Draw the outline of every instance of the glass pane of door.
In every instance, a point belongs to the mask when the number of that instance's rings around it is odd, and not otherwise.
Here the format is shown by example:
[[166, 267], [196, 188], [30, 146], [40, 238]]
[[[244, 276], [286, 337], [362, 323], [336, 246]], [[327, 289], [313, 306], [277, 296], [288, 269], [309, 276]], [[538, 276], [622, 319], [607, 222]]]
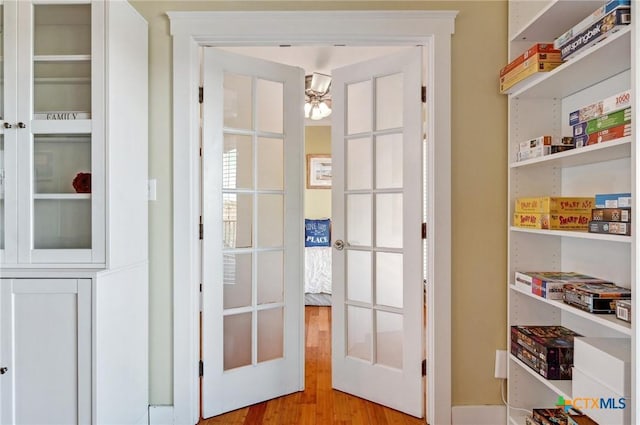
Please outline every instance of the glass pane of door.
[[33, 69], [33, 107], [34, 119], [53, 120], [89, 119], [91, 115], [91, 4], [35, 4], [33, 8], [33, 20], [34, 24], [33, 45], [34, 58]]
[[224, 241], [224, 340], [225, 370], [246, 366], [283, 357], [284, 325], [283, 321], [284, 281], [284, 142], [283, 84], [228, 72], [223, 74], [224, 120], [223, 178], [222, 182]]

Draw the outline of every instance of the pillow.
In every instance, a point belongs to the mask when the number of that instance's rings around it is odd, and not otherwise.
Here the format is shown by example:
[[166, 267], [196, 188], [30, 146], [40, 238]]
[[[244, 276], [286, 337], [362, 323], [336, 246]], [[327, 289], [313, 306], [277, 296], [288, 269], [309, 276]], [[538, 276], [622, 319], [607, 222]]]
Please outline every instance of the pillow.
[[330, 219], [305, 219], [305, 247], [326, 247], [330, 246]]

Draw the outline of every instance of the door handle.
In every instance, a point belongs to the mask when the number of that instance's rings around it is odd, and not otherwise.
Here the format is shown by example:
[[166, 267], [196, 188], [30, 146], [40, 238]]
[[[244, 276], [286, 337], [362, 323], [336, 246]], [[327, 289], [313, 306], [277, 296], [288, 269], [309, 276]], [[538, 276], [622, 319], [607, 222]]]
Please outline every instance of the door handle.
[[8, 370], [8, 368], [6, 367], [1, 367], [0, 370], [0, 375], [1, 375], [5, 374]]
[[334, 248], [340, 251], [342, 251], [344, 248], [345, 244], [343, 240], [342, 240], [339, 239], [334, 242]]
[[3, 125], [5, 129], [9, 129], [13, 127], [12, 126], [10, 123], [6, 122], [5, 121]]

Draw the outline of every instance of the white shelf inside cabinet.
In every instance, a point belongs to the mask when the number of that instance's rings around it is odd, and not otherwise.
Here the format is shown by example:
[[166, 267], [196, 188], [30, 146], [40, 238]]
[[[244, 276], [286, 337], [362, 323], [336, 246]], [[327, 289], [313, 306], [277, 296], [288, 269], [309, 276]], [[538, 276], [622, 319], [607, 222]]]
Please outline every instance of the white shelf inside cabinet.
[[560, 395], [568, 399], [571, 399], [571, 392], [572, 380], [555, 380], [551, 381], [546, 379], [537, 373], [532, 369], [512, 354], [510, 354], [510, 359], [532, 376], [539, 381], [552, 390], [558, 395]]
[[561, 167], [567, 167], [584, 165], [630, 157], [632, 137], [625, 137], [613, 141], [600, 143], [549, 155], [518, 162], [514, 162], [510, 164], [510, 168], [529, 167], [540, 165], [551, 165]]
[[35, 194], [33, 199], [40, 200], [80, 200], [91, 199], [91, 193], [48, 193], [46, 194]]
[[597, 5], [594, 6], [594, 0], [556, 0], [551, 2], [542, 10], [519, 32], [513, 35], [512, 41], [525, 41], [530, 40], [532, 43], [536, 41], [553, 40], [564, 32], [562, 29], [571, 28], [580, 21], [576, 20], [576, 16], [588, 16], [596, 9]]
[[33, 58], [34, 62], [74, 62], [91, 61], [91, 55], [35, 55]]
[[591, 233], [584, 231], [575, 230], [575, 231], [554, 230], [527, 228], [512, 226], [511, 231], [544, 235], [586, 239], [607, 241], [614, 242], [626, 243], [630, 244], [632, 241], [630, 236], [605, 234], [595, 233]]
[[563, 98], [568, 96], [631, 68], [630, 50], [631, 46], [631, 26], [626, 26], [595, 45], [582, 51], [552, 71], [540, 73], [524, 80], [510, 88], [507, 92], [513, 98], [521, 97], [532, 98]]
[[607, 328], [614, 330], [623, 334], [631, 336], [632, 332], [631, 325], [616, 318], [614, 314], [608, 314], [604, 315], [594, 314], [584, 311], [572, 306], [556, 300], [550, 300], [536, 295], [514, 286], [515, 285], [510, 285], [511, 290], [515, 291], [536, 300], [536, 301], [553, 306], [559, 309], [580, 317]]

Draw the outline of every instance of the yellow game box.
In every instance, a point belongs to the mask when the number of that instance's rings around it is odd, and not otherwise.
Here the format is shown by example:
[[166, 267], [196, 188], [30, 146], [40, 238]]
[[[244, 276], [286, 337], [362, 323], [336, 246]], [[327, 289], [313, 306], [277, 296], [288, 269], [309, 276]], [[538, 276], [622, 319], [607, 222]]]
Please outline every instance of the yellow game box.
[[560, 230], [588, 230], [591, 216], [591, 213], [570, 212], [554, 214], [544, 213], [529, 213], [515, 212], [514, 217], [513, 225], [519, 227], [539, 229]]
[[563, 197], [544, 196], [540, 197], [531, 197], [517, 198], [515, 204], [515, 211], [522, 213], [545, 213], [549, 214], [570, 212], [581, 213], [590, 213], [595, 206], [595, 197]]

